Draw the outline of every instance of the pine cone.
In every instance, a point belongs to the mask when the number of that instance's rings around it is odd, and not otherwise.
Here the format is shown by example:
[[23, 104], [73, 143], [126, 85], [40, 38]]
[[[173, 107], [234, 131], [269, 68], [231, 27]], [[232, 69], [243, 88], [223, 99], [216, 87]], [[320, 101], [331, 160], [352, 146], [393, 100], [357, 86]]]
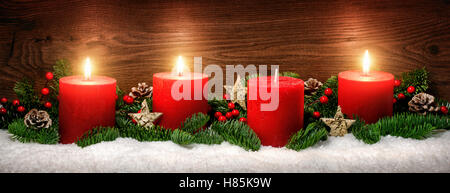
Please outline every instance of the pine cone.
[[323, 84], [319, 81], [316, 79], [310, 78], [304, 83], [304, 87], [305, 95], [313, 95]]
[[130, 96], [135, 99], [135, 98], [146, 97], [151, 98], [152, 96], [153, 87], [149, 86], [144, 82], [145, 83], [138, 83], [138, 87], [132, 87], [130, 92], [129, 95]]
[[36, 109], [31, 109], [25, 116], [24, 121], [25, 125], [29, 128], [37, 129], [44, 128], [48, 128], [52, 125], [52, 121], [50, 118], [49, 114], [45, 111], [41, 110], [39, 111]]
[[409, 108], [409, 109], [411, 112], [415, 112], [424, 115], [426, 115], [427, 112], [435, 112], [439, 111], [439, 107], [436, 105], [434, 100], [435, 100], [434, 96], [424, 93], [420, 93], [416, 95], [408, 102]]

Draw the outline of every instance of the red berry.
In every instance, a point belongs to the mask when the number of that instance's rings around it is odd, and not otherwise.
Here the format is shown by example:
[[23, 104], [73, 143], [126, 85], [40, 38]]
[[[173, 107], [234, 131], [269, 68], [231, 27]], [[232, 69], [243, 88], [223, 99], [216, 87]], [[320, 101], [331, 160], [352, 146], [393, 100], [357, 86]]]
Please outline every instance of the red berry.
[[415, 92], [415, 87], [411, 86], [410, 86], [407, 88], [407, 92], [411, 94]]
[[217, 112], [213, 115], [217, 118], [218, 118], [223, 115], [222, 114], [222, 113], [218, 111], [219, 112]]
[[47, 72], [45, 75], [46, 79], [48, 80], [52, 80], [53, 78], [53, 73], [51, 72]]
[[244, 117], [242, 117], [238, 120], [241, 122], [246, 122], [248, 120]]
[[445, 106], [441, 106], [440, 109], [442, 113], [446, 115], [448, 112], [448, 108]]
[[328, 103], [328, 97], [326, 96], [321, 96], [319, 99], [322, 104], [324, 104]]
[[135, 101], [134, 100], [131, 96], [125, 95], [123, 98], [123, 100], [125, 103], [130, 105], [131, 104]]
[[223, 122], [227, 120], [225, 116], [221, 116], [217, 119], [222, 122]]
[[0, 108], [0, 114], [2, 114], [3, 115], [7, 113], [7, 112], [6, 108], [2, 108], [4, 107]]
[[132, 123], [137, 124], [137, 121], [133, 119], [132, 118]]
[[0, 102], [4, 104], [7, 103], [8, 99], [7, 101], [7, 98], [3, 97], [4, 98], [1, 98]]
[[234, 109], [235, 108], [235, 104], [233, 102], [229, 102], [231, 103], [228, 103], [228, 108], [230, 109]]
[[45, 107], [49, 109], [53, 106], [52, 105], [50, 102], [45, 102], [44, 104], [44, 108]]
[[313, 112], [313, 117], [318, 118], [322, 115], [320, 115], [320, 112], [319, 112], [315, 111], [317, 112]]
[[403, 93], [399, 93], [397, 96], [398, 99], [401, 100], [405, 99], [405, 95]]
[[44, 95], [48, 95], [50, 91], [49, 90], [48, 88], [44, 88], [41, 90], [41, 94]]
[[25, 107], [21, 106], [20, 105], [17, 109], [18, 112], [24, 112], [25, 111]]
[[223, 99], [228, 100], [230, 100], [230, 96], [227, 94], [223, 94]]
[[394, 86], [397, 87], [401, 85], [401, 80], [396, 80], [398, 79], [394, 80]]
[[396, 103], [397, 101], [397, 99], [393, 98], [393, 103]]
[[233, 109], [231, 113], [232, 115], [236, 117], [237, 116], [239, 115], [239, 111], [237, 109]]
[[141, 113], [142, 111], [142, 109], [140, 109], [140, 111], [139, 109], [137, 113]]
[[229, 119], [233, 117], [232, 113], [231, 112], [227, 112], [225, 116], [226, 116], [227, 119]]
[[20, 101], [16, 99], [12, 101], [13, 106], [19, 106], [20, 105]]
[[328, 88], [324, 90], [324, 94], [327, 96], [331, 96], [333, 92], [334, 91], [330, 88]]

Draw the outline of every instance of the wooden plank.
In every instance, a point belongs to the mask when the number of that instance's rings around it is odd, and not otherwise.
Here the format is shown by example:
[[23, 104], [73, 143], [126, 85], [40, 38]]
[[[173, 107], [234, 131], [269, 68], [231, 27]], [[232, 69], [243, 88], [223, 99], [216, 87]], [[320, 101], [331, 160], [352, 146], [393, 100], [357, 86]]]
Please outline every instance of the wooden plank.
[[130, 2], [106, 0], [89, 1], [81, 0], [66, 0], [64, 1], [1, 1], [0, 6], [0, 89], [2, 96], [13, 97], [12, 89], [14, 82], [25, 76], [37, 80], [38, 89], [45, 83], [44, 75], [58, 59], [65, 58], [73, 64], [74, 71], [81, 74], [81, 64], [86, 56], [90, 56], [95, 66], [94, 73], [115, 77], [123, 90], [127, 91], [139, 82], [152, 83], [152, 73], [171, 70], [177, 55], [182, 55], [189, 59], [188, 64], [192, 66], [193, 56], [203, 56], [203, 65], [212, 64], [224, 65], [244, 64], [279, 64], [282, 71], [294, 71], [300, 73], [303, 79], [314, 77], [323, 81], [341, 71], [360, 68], [362, 55], [365, 49], [369, 49], [376, 69], [391, 72], [396, 75], [425, 65], [431, 73], [433, 93], [450, 101], [450, 67], [450, 7], [448, 1], [415, 0], [411, 1], [315, 1], [311, 2], [251, 0], [243, 1], [212, 1], [208, 0], [192, 1], [134, 1]]

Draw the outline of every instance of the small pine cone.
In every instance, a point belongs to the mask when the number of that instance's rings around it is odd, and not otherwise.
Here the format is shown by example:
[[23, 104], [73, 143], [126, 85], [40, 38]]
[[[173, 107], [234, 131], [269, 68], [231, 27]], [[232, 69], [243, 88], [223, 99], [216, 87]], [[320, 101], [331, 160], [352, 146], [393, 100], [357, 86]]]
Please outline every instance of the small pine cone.
[[24, 121], [25, 125], [29, 128], [37, 129], [44, 128], [48, 128], [52, 125], [52, 121], [49, 115], [46, 111], [41, 110], [39, 111], [36, 109], [31, 109], [25, 116]]
[[408, 102], [409, 109], [411, 112], [415, 112], [426, 116], [427, 112], [435, 112], [439, 111], [439, 107], [436, 105], [434, 100], [435, 100], [434, 96], [424, 93], [420, 93], [416, 95]]
[[304, 87], [305, 95], [313, 95], [323, 84], [319, 81], [316, 79], [310, 78], [305, 82], [304, 83]]
[[138, 87], [132, 87], [130, 92], [129, 95], [130, 96], [135, 99], [135, 98], [146, 97], [151, 98], [152, 96], [153, 87], [149, 86], [144, 82], [145, 83], [138, 83]]

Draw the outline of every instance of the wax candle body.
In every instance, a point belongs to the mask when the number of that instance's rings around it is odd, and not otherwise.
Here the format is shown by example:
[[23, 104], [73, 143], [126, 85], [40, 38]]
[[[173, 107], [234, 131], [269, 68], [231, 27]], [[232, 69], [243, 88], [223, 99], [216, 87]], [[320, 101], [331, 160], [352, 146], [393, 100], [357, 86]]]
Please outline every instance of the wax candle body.
[[62, 144], [73, 143], [87, 131], [98, 126], [115, 126], [115, 106], [117, 97], [116, 94], [116, 80], [112, 78], [100, 76], [95, 76], [88, 80], [84, 80], [84, 77], [78, 76], [62, 77], [59, 82], [59, 131]]
[[[200, 73], [183, 73], [182, 76], [167, 72], [162, 73], [157, 73], [153, 75], [153, 111], [163, 113], [162, 117], [155, 123], [167, 129], [175, 129], [180, 127], [182, 123], [186, 119], [199, 112], [207, 114], [209, 109], [207, 98], [203, 94], [203, 88], [207, 85], [208, 79], [207, 75]], [[178, 80], [180, 84], [190, 84], [190, 88], [182, 86], [178, 92], [182, 93], [184, 88], [185, 89], [189, 90], [189, 99], [183, 98], [179, 100], [174, 96], [172, 96], [172, 87]], [[194, 97], [196, 92], [201, 98], [199, 99]]]
[[353, 114], [358, 116], [368, 123], [372, 123], [377, 122], [379, 118], [387, 116], [392, 116], [393, 108], [393, 100], [394, 78], [392, 74], [386, 72], [372, 71], [367, 75], [365, 75], [359, 71], [345, 71], [338, 74], [338, 103], [341, 107], [342, 112], [351, 118], [354, 118]]
[[[303, 127], [304, 101], [304, 83], [302, 80], [289, 77], [279, 77], [278, 83], [279, 95], [279, 104], [275, 111], [262, 111], [261, 104], [265, 104], [269, 103], [271, 99], [267, 100], [263, 100], [259, 92], [260, 87], [267, 90], [268, 93], [272, 92], [272, 86], [271, 82], [274, 81], [273, 77], [259, 77], [248, 80], [247, 109], [248, 107], [247, 116], [248, 124], [255, 132], [261, 140], [262, 145], [268, 145], [276, 147], [281, 147], [286, 145], [291, 135], [293, 134]], [[256, 100], [252, 100], [249, 93], [255, 88], [258, 92]], [[257, 84], [261, 81], [266, 81], [267, 85], [263, 85]]]

